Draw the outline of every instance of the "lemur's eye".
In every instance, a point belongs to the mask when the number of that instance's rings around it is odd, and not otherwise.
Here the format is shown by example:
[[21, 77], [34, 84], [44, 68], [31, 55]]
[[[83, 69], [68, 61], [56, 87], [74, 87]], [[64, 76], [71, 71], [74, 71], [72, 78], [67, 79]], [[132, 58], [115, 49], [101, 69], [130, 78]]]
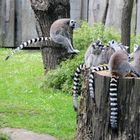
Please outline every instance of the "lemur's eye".
[[113, 39], [112, 43], [114, 44], [115, 43]]

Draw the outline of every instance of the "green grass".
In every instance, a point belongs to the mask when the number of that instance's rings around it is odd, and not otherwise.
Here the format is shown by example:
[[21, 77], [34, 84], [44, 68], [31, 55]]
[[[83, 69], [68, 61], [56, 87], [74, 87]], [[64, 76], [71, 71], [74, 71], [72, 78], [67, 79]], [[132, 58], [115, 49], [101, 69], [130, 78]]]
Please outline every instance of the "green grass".
[[0, 127], [24, 128], [34, 131], [34, 132], [47, 133], [56, 137], [60, 139], [71, 139], [75, 136], [76, 120], [76, 115], [73, 110], [72, 105], [72, 99], [71, 95], [58, 91], [51, 89], [46, 89], [42, 88], [43, 81], [45, 77], [44, 75], [43, 66], [41, 55], [40, 51], [23, 51], [15, 55], [10, 59], [8, 61], [4, 61], [4, 59], [10, 51], [9, 50], [1, 49], [0, 52]]

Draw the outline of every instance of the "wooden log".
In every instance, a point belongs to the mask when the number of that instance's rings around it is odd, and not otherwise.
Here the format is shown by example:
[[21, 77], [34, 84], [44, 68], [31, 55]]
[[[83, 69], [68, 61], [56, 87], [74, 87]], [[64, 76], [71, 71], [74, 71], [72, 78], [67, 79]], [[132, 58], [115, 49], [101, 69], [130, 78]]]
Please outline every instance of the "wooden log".
[[118, 134], [112, 131], [109, 125], [109, 87], [110, 77], [108, 73], [109, 72], [103, 72], [99, 73], [99, 72], [95, 74], [95, 91], [96, 107], [92, 100], [89, 96], [88, 91], [88, 78], [89, 72], [85, 70], [84, 75], [84, 79], [82, 87], [81, 97], [78, 114], [77, 115], [77, 140], [139, 140], [140, 138], [140, 85], [140, 79], [128, 78], [121, 78], [119, 79], [118, 90], [118, 99], [119, 113]]

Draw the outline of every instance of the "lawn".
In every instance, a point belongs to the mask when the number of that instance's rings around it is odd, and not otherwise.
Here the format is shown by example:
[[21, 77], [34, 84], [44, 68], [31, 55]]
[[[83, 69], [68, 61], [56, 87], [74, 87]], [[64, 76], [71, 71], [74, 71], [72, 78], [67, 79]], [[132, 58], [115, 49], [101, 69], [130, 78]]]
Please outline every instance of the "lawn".
[[45, 76], [44, 77], [43, 65], [40, 51], [23, 51], [14, 55], [12, 58], [5, 62], [4, 59], [10, 51], [9, 49], [0, 49], [0, 127], [24, 128], [30, 130], [35, 131], [33, 132], [47, 133], [56, 137], [61, 140], [66, 139], [64, 140], [69, 140], [74, 138], [76, 125], [76, 115], [72, 107], [72, 96], [68, 94], [58, 91], [51, 89], [45, 89], [42, 87]]

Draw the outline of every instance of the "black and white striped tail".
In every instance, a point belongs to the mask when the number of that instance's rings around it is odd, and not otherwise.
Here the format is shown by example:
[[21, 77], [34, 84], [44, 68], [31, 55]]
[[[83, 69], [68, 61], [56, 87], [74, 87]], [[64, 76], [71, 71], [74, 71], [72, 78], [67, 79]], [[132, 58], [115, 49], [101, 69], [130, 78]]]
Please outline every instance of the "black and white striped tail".
[[20, 46], [13, 50], [11, 54], [6, 57], [5, 60], [7, 60], [11, 57], [17, 52], [24, 48], [24, 47], [28, 47], [27, 46], [32, 44], [35, 43], [45, 41], [50, 40], [50, 37], [39, 37], [31, 39], [26, 42], [23, 42]]
[[73, 91], [73, 106], [75, 111], [77, 111], [78, 107], [78, 94], [79, 84], [81, 72], [84, 67], [84, 64], [80, 64], [77, 68], [75, 72], [73, 82], [73, 86], [72, 91], [73, 89], [72, 93]]
[[109, 69], [108, 65], [104, 65], [100, 66], [94, 67], [91, 69], [91, 72], [89, 76], [89, 93], [91, 98], [94, 99], [95, 99], [95, 88], [94, 75], [95, 72], [98, 71], [108, 70]]
[[118, 97], [117, 99], [118, 91], [118, 78], [114, 76], [112, 76], [111, 79], [110, 83], [109, 94], [110, 108], [110, 125], [112, 129], [113, 130], [117, 130], [118, 128]]

